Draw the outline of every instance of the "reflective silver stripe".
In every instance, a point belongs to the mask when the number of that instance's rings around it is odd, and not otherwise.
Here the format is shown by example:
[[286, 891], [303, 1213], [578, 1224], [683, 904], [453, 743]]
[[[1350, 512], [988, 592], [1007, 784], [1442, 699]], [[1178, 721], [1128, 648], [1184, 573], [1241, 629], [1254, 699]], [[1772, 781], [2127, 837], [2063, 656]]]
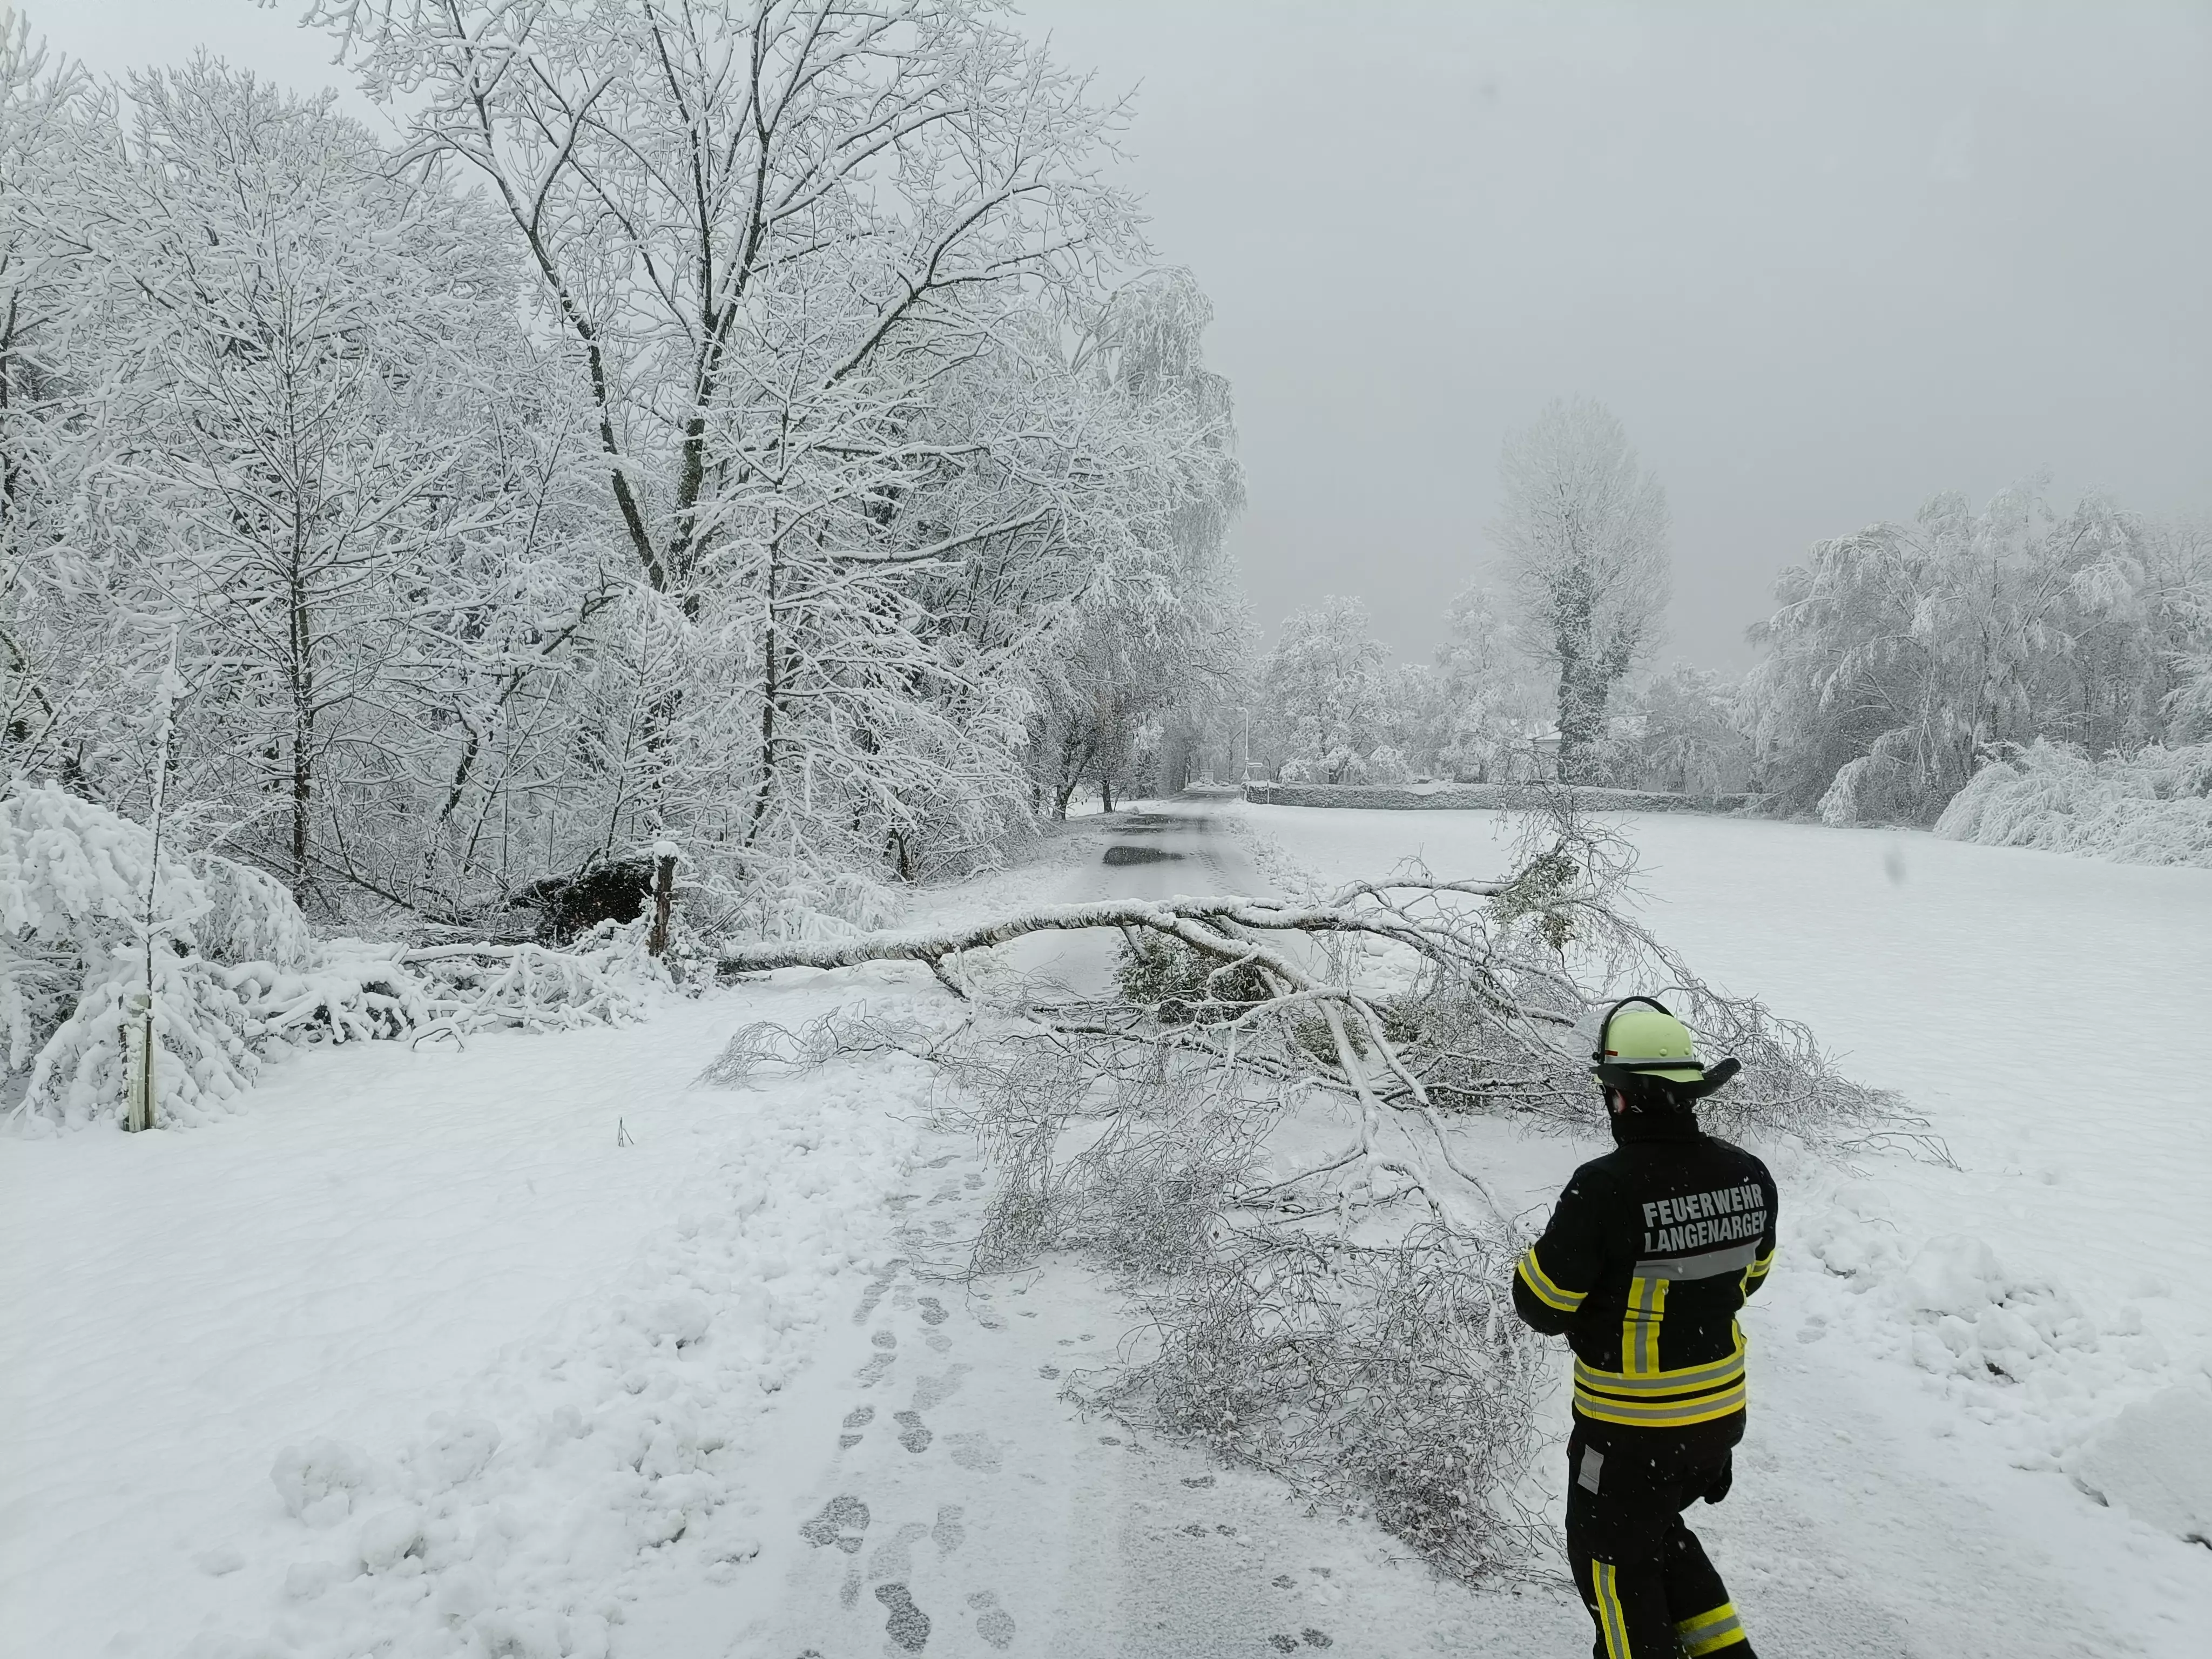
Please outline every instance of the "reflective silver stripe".
[[1523, 1279], [1540, 1300], [1559, 1311], [1574, 1312], [1589, 1295], [1588, 1291], [1567, 1291], [1558, 1285], [1544, 1270], [1532, 1244], [1522, 1255], [1516, 1266]]
[[1577, 1386], [1594, 1390], [1636, 1395], [1680, 1393], [1736, 1381], [1745, 1373], [1745, 1358], [1741, 1351], [1725, 1359], [1700, 1366], [1646, 1376], [1631, 1376], [1605, 1371], [1577, 1360], [1574, 1376]]
[[1660, 1370], [1657, 1339], [1667, 1284], [1666, 1279], [1637, 1278], [1631, 1280], [1628, 1305], [1625, 1308], [1621, 1346], [1621, 1370], [1626, 1375], [1654, 1375]]
[[1694, 1656], [1700, 1656], [1746, 1638], [1740, 1617], [1731, 1612], [1725, 1619], [1699, 1628], [1692, 1628], [1694, 1623], [1676, 1625], [1677, 1638], [1686, 1651]]
[[1582, 1455], [1577, 1479], [1578, 1485], [1594, 1493], [1599, 1492], [1603, 1461], [1603, 1454], [1595, 1446], [1585, 1445]]
[[1739, 1272], [1756, 1262], [1759, 1245], [1757, 1240], [1747, 1243], [1681, 1257], [1639, 1260], [1632, 1271], [1638, 1276], [1663, 1277], [1672, 1280], [1695, 1279]]

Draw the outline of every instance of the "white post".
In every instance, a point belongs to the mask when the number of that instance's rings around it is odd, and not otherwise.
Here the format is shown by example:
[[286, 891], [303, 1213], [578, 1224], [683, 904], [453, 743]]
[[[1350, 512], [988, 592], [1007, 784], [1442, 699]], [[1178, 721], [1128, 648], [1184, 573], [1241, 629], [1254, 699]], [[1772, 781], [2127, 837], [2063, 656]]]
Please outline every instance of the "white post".
[[150, 996], [142, 994], [132, 997], [125, 1030], [127, 1076], [125, 1129], [131, 1133], [154, 1127], [155, 1091], [154, 1065], [155, 1042]]
[[143, 991], [132, 1000], [130, 1030], [137, 1034], [137, 1052], [129, 1059], [125, 1127], [129, 1132], [149, 1130], [155, 1127], [155, 1054], [157, 1045], [154, 1019], [155, 989], [154, 966], [155, 941], [160, 914], [159, 880], [166, 813], [166, 782], [173, 750], [178, 689], [177, 657], [180, 629], [173, 627], [168, 661], [161, 680], [162, 713], [158, 730], [152, 789], [151, 848], [143, 926], [144, 981]]

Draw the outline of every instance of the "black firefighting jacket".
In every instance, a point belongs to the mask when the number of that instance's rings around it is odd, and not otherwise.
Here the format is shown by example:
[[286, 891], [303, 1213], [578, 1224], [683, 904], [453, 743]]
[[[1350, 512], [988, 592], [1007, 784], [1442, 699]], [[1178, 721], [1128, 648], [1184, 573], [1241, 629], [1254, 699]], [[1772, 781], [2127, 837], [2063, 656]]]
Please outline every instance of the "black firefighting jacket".
[[1619, 1149], [1579, 1167], [1559, 1199], [1543, 1234], [1519, 1259], [1512, 1287], [1516, 1311], [1540, 1333], [1567, 1334], [1576, 1358], [1573, 1407], [1579, 1416], [1604, 1423], [1670, 1429], [1716, 1421], [1746, 1408], [1745, 1342], [1735, 1316], [1769, 1271], [1776, 1239], [1777, 1188], [1759, 1158], [1698, 1130], [1691, 1114], [1626, 1114], [1614, 1121]]

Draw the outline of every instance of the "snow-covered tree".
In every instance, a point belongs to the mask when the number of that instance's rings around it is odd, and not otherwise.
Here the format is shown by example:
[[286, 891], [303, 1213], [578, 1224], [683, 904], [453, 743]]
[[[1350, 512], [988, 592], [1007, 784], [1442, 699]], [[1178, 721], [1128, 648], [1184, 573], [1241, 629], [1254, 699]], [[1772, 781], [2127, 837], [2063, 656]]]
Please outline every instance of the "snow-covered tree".
[[1078, 781], [1113, 792], [1185, 767], [1240, 683], [1249, 629], [1225, 544], [1242, 493], [1227, 386], [1202, 366], [1206, 301], [1185, 272], [1148, 268], [1132, 204], [1097, 176], [1120, 114], [981, 9], [940, 0], [878, 6], [608, 7], [538, 6], [321, 5], [374, 91], [404, 93], [410, 135], [397, 152], [332, 111], [204, 63], [117, 88], [43, 66], [11, 35], [0, 108], [0, 734], [10, 781], [54, 779], [129, 816], [145, 814], [147, 712], [173, 636], [185, 685], [168, 781], [190, 830], [277, 872], [310, 904], [365, 927], [389, 915], [511, 927], [576, 881], [613, 882], [665, 835], [684, 843], [703, 918], [766, 932], [884, 914], [882, 884], [982, 858]]
[[1644, 788], [1711, 797], [1742, 791], [1747, 787], [1752, 761], [1751, 744], [1738, 720], [1739, 686], [1728, 677], [1678, 662], [1640, 688], [1633, 698], [1638, 721], [1634, 737], [1623, 745], [1623, 781]]
[[327, 97], [302, 102], [205, 62], [132, 81], [133, 137], [97, 197], [91, 221], [138, 403], [133, 444], [113, 472], [146, 506], [93, 544], [114, 576], [184, 628], [201, 795], [217, 795], [257, 846], [262, 822], [277, 822], [269, 857], [302, 896], [325, 867], [380, 885], [414, 874], [345, 849], [347, 829], [404, 828], [386, 807], [421, 805], [413, 763], [453, 704], [454, 666], [506, 629], [485, 614], [508, 600], [526, 615], [507, 539], [530, 504], [493, 447], [507, 418], [499, 360], [518, 347], [509, 268], [466, 200], [395, 175], [367, 131], [331, 113]]
[[973, 607], [1023, 635], [1024, 668], [1035, 700], [1029, 761], [1039, 805], [1060, 816], [1077, 787], [1091, 782], [1108, 803], [1133, 772], [1140, 734], [1150, 733], [1155, 762], [1171, 728], [1186, 742], [1221, 709], [1242, 673], [1250, 633], [1227, 550], [1227, 534], [1243, 499], [1227, 384], [1204, 368], [1200, 341], [1212, 309], [1187, 271], [1155, 272], [1115, 293], [1103, 308], [1072, 360], [1091, 404], [1097, 453], [1111, 460], [1113, 489], [1085, 521], [1097, 550], [1057, 573], [1069, 596], [1060, 603], [1043, 594], [1046, 627], [1026, 626], [1038, 604]]
[[1571, 780], [1584, 775], [1605, 736], [1607, 704], [1614, 689], [1656, 641], [1669, 586], [1667, 503], [1659, 482], [1641, 467], [1619, 420], [1594, 400], [1575, 398], [1549, 404], [1531, 425], [1508, 436], [1501, 458], [1501, 515], [1492, 530], [1525, 648], [1556, 670], [1560, 775]]
[[1553, 699], [1527, 653], [1516, 645], [1511, 627], [1490, 589], [1475, 583], [1454, 598], [1449, 610], [1446, 637], [1437, 653], [1434, 683], [1436, 767], [1453, 776], [1474, 781], [1516, 781], [1534, 774], [1534, 742], [1547, 722]]
[[[629, 697], [623, 799], [641, 834], [670, 824], [738, 891], [781, 892], [835, 869], [910, 873], [973, 854], [1028, 810], [1022, 758], [1052, 745], [1028, 667], [1058, 638], [1176, 580], [1194, 545], [1176, 526], [1228, 498], [1191, 478], [1225, 458], [1226, 398], [1198, 395], [1191, 289], [1163, 282], [1110, 297], [1113, 267], [1145, 258], [1132, 203], [1099, 180], [1093, 161], [1121, 116], [982, 9], [939, 0], [724, 7], [321, 2], [313, 15], [339, 33], [373, 91], [407, 94], [414, 153], [480, 179], [536, 277], [543, 329], [563, 340], [590, 415], [614, 527], [650, 605], [663, 681]], [[1121, 694], [1094, 704], [1100, 755], [1121, 752], [1133, 708]], [[1072, 645], [1061, 660], [1119, 669]]]
[[1260, 672], [1259, 698], [1279, 775], [1286, 781], [1364, 782], [1368, 754], [1382, 741], [1386, 727], [1385, 647], [1371, 635], [1365, 605], [1357, 599], [1327, 595], [1317, 605], [1290, 615]]
[[2130, 750], [2155, 738], [2186, 702], [2192, 580], [2202, 580], [2202, 548], [2184, 538], [2161, 538], [2106, 497], [2089, 495], [2064, 512], [2051, 505], [2038, 477], [2001, 493], [1978, 514], [1956, 493], [1931, 497], [1911, 526], [1884, 522], [1815, 547], [1776, 585], [1783, 605], [1751, 635], [1767, 650], [1746, 689], [1769, 788], [1800, 811], [1818, 803], [1831, 818], [1931, 821], [1985, 757], [2043, 736], [2081, 743], [2100, 752]]

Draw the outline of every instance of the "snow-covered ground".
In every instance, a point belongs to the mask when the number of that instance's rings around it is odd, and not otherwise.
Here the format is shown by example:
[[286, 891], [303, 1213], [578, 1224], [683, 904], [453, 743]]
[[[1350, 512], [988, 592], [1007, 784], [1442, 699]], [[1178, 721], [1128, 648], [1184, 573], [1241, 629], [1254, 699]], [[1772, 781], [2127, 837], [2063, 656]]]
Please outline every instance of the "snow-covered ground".
[[[243, 1117], [188, 1133], [0, 1142], [0, 1269], [9, 1314], [0, 1346], [8, 1449], [0, 1486], [0, 1600], [11, 1655], [356, 1653], [380, 1636], [406, 1653], [482, 1613], [484, 1651], [600, 1653], [645, 1548], [692, 1518], [742, 1509], [749, 1459], [775, 1428], [775, 1391], [801, 1371], [833, 1285], [868, 1267], [925, 1080], [893, 1068], [830, 1069], [801, 1086], [747, 1099], [687, 1085], [739, 1022], [730, 1000], [709, 997], [619, 1030], [472, 1038], [466, 1051], [383, 1044], [295, 1056], [276, 1067]], [[750, 1017], [805, 1018], [828, 1006], [831, 993], [765, 988], [750, 994]]]
[[[1, 1649], [29, 1656], [699, 1656], [1265, 1654], [1332, 1645], [1346, 1655], [1580, 1652], [1589, 1627], [1571, 1600], [1540, 1590], [1473, 1595], [1437, 1582], [1370, 1528], [1307, 1513], [1267, 1480], [1081, 1416], [1059, 1388], [1127, 1329], [1109, 1290], [1074, 1262], [975, 1288], [948, 1281], [987, 1179], [972, 1146], [928, 1126], [920, 1067], [878, 1061], [732, 1091], [693, 1083], [732, 1030], [760, 1018], [796, 1024], [847, 997], [938, 996], [918, 971], [889, 968], [671, 999], [644, 1025], [413, 1051], [380, 1045], [296, 1056], [274, 1066], [241, 1116], [186, 1133], [0, 1141]], [[2191, 1060], [2196, 988], [2212, 982], [2212, 878], [1877, 834], [1668, 817], [1637, 821], [1655, 927], [1708, 973], [1811, 1021], [1864, 1078], [1902, 1088], [1951, 1141], [1958, 1171], [1881, 1154], [1846, 1172], [1770, 1147], [1786, 1186], [1784, 1267], [1752, 1311], [1755, 1413], [1736, 1495], [1698, 1518], [1765, 1650], [1803, 1656], [2199, 1654], [2212, 1619], [2212, 1553], [2083, 1492], [2092, 1480], [2141, 1510], [2212, 1494], [2193, 1406], [2212, 1347], [2212, 1169]], [[1033, 899], [1259, 884], [1243, 848], [1193, 827], [1176, 862], [1103, 867], [1097, 819], [1059, 836], [1034, 865], [927, 897], [915, 921], [951, 921]], [[1370, 872], [1420, 850], [1441, 870], [1493, 871], [1506, 845], [1487, 815], [1249, 810], [1248, 822], [1316, 870]], [[1472, 1126], [1502, 1183], [1540, 1207], [1592, 1145]]]
[[[1641, 851], [1645, 919], [1702, 974], [1810, 1024], [1857, 1077], [1901, 1091], [1950, 1146], [1956, 1170], [1893, 1153], [1863, 1156], [1848, 1170], [1765, 1147], [1785, 1180], [1783, 1263], [1746, 1320], [1759, 1356], [1750, 1466], [1780, 1474], [1832, 1545], [1805, 1572], [1853, 1581], [1918, 1637], [1953, 1624], [1966, 1652], [2127, 1650], [2198, 1655], [2212, 1620], [2212, 1552], [2175, 1535], [2212, 1526], [2212, 1095], [2191, 1040], [2212, 981], [2212, 876], [2200, 870], [2139, 868], [1899, 833], [1668, 815], [1622, 819]], [[1418, 856], [1439, 873], [1485, 876], [1502, 869], [1512, 830], [1495, 814], [1247, 808], [1241, 814], [1255, 835], [1326, 879], [1369, 874]], [[1492, 1149], [1521, 1176], [1523, 1201], [1542, 1206], [1593, 1143]], [[1723, 1534], [1765, 1501], [1752, 1480], [1715, 1522]], [[2009, 1569], [1960, 1557], [1960, 1538], [1973, 1533]], [[1749, 1571], [1771, 1576], [1771, 1551], [1752, 1547]]]

